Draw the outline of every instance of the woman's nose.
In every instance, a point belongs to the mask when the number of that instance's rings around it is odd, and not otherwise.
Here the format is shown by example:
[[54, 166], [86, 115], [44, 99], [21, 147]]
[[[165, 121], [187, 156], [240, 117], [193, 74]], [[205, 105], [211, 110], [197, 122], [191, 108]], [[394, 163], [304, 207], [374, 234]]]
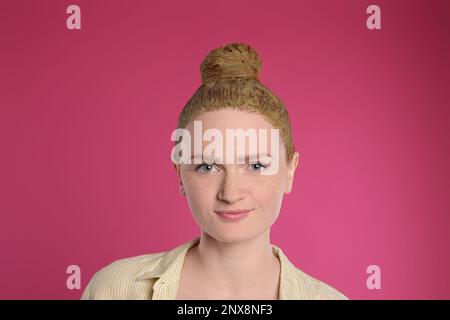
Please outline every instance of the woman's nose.
[[235, 172], [227, 172], [224, 177], [218, 192], [218, 199], [230, 203], [234, 203], [244, 198], [245, 196], [241, 179], [239, 179], [239, 173]]

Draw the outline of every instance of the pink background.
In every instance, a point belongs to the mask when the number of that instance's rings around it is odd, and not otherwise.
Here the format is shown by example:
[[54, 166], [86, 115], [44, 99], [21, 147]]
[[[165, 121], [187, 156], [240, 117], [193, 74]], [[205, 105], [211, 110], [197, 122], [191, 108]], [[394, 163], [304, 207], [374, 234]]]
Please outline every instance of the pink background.
[[[247, 42], [257, 50], [263, 62], [261, 80], [285, 102], [293, 125], [295, 146], [302, 153], [292, 193], [285, 198], [280, 217], [272, 229], [272, 239], [299, 268], [339, 289], [351, 299], [450, 298], [449, 106], [450, 1], [234, 1], [80, 1], [0, 1], [0, 189], [0, 264], [0, 299], [78, 299], [83, 291], [66, 289], [67, 265], [78, 264], [82, 271], [82, 290], [95, 271], [114, 260], [173, 248], [199, 234], [184, 197], [179, 196], [176, 177], [170, 163], [171, 137], [179, 111], [200, 84], [199, 64], [211, 49], [235, 41]], [[71, 3], [81, 6], [82, 31], [66, 29], [66, 9]], [[366, 29], [366, 9], [371, 3], [380, 5], [382, 30]], [[366, 288], [366, 267], [372, 264], [381, 266], [381, 291]]]

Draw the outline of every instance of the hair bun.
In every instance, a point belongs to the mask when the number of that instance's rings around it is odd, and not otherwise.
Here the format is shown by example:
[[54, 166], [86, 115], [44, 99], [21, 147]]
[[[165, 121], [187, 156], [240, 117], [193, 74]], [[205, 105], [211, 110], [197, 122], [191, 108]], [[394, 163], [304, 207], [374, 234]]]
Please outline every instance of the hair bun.
[[248, 45], [244, 43], [232, 43], [225, 46], [220, 47], [213, 50], [206, 56], [200, 66], [201, 75], [203, 84], [214, 83], [220, 79], [233, 78], [246, 78], [253, 79], [259, 82], [258, 76], [262, 65], [258, 55], [256, 51]]

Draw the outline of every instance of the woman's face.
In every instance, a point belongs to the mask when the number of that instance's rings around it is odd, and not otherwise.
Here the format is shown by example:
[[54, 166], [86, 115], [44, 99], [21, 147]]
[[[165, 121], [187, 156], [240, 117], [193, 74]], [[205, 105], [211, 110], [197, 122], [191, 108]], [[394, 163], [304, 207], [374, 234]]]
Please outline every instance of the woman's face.
[[[276, 220], [280, 211], [283, 195], [291, 191], [293, 177], [298, 161], [298, 153], [295, 152], [293, 159], [287, 162], [285, 146], [280, 137], [275, 142], [270, 139], [272, 126], [262, 115], [241, 110], [228, 108], [204, 113], [196, 117], [189, 122], [186, 128], [190, 133], [192, 141], [191, 156], [201, 158], [203, 163], [181, 164], [174, 164], [179, 178], [181, 192], [186, 195], [191, 210], [194, 218], [204, 232], [216, 239], [223, 242], [238, 242], [253, 238], [269, 230], [272, 225]], [[206, 158], [194, 152], [194, 121], [201, 121], [203, 134], [206, 130], [214, 128], [222, 133], [223, 141], [223, 160], [227, 157], [231, 149], [227, 148], [226, 129], [258, 130], [267, 129], [267, 142], [264, 143], [267, 149], [265, 153], [278, 158], [278, 168], [274, 173], [263, 175], [261, 171], [270, 169], [270, 158], [252, 160], [247, 158], [244, 163], [237, 163], [237, 156], [249, 157], [249, 137], [245, 138], [245, 152], [238, 149], [236, 140], [234, 140], [234, 161], [230, 164], [224, 161], [220, 163], [211, 163], [217, 153], [212, 153], [212, 157]], [[226, 210], [252, 210], [241, 219], [229, 220], [216, 212]], [[202, 153], [211, 141], [202, 140]], [[278, 155], [274, 155], [274, 143], [278, 143], [279, 151]]]

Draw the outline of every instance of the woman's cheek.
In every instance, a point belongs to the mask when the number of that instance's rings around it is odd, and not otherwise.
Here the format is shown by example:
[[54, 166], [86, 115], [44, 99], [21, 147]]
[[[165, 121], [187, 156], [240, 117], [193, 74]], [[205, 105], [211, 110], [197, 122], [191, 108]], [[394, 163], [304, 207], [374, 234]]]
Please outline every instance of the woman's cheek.
[[214, 195], [214, 185], [212, 181], [205, 181], [205, 179], [193, 179], [189, 185], [189, 189], [188, 196], [190, 200], [192, 208], [197, 216], [207, 215], [212, 208], [211, 207], [215, 198]]
[[272, 224], [278, 216], [279, 212], [281, 208], [281, 204], [283, 196], [283, 191], [280, 179], [275, 179], [270, 182], [272, 183], [266, 185], [264, 189], [260, 194], [261, 194], [260, 200], [262, 207], [266, 209], [266, 214], [268, 219]]

